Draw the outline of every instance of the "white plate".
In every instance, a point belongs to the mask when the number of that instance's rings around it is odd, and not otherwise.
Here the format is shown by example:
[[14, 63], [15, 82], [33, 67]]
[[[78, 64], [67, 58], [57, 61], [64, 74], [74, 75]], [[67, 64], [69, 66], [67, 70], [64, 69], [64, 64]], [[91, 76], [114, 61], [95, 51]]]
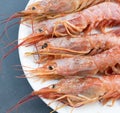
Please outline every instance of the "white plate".
[[[104, 106], [97, 102], [98, 103], [94, 103], [82, 106], [83, 107], [75, 108], [72, 113], [118, 113], [120, 110], [120, 103], [118, 100], [114, 105], [113, 107], [110, 107], [107, 105]], [[27, 69], [23, 66], [29, 66], [27, 67], [33, 68], [37, 67], [37, 64], [34, 63], [34, 58], [25, 56], [25, 52], [27, 52], [33, 50], [33, 47], [20, 47], [19, 50], [19, 55], [22, 67], [26, 76], [28, 74], [25, 70]], [[42, 81], [34, 78], [27, 78], [27, 80], [28, 80], [30, 84], [34, 91], [35, 90], [39, 90], [39, 89], [49, 85], [50, 84], [57, 82], [55, 81], [49, 81], [44, 83], [40, 82]], [[19, 34], [19, 44], [21, 41], [20, 39], [24, 38], [24, 37], [29, 35], [31, 33], [31, 29], [27, 27], [24, 25], [20, 25]], [[70, 112], [72, 108], [70, 107], [66, 107], [59, 109], [58, 112], [61, 113], [70, 113]], [[54, 109], [55, 109], [58, 103], [58, 102], [54, 103], [49, 106]], [[44, 99], [42, 98], [45, 103], [47, 104], [51, 101], [50, 100]], [[28, 4], [32, 3], [36, 0], [30, 0]]]

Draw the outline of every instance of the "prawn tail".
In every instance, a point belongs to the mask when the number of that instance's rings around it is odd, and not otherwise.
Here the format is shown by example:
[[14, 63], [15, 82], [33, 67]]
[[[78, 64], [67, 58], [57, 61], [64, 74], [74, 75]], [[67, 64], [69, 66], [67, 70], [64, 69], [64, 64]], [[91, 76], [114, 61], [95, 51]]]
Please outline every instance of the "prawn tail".
[[9, 113], [16, 109], [26, 102], [27, 102], [36, 98], [37, 96], [32, 93], [32, 94], [29, 95], [20, 100], [17, 104], [12, 107], [8, 109], [6, 113]]

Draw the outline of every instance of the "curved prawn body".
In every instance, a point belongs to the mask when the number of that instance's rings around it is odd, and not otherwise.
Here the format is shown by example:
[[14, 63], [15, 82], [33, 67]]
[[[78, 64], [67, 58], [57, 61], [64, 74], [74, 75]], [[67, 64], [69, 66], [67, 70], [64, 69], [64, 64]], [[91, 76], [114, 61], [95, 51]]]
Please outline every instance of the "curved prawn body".
[[[31, 35], [24, 39], [24, 45], [33, 45], [46, 38], [57, 37], [69, 35], [73, 37], [74, 37], [84, 31], [85, 34], [89, 34], [87, 33], [96, 28], [97, 28], [103, 32], [105, 32], [104, 29], [108, 26], [119, 25], [120, 23], [120, 5], [116, 3], [110, 2], [106, 2], [94, 6], [84, 10], [80, 12], [75, 13], [67, 15], [63, 17], [61, 17], [57, 19], [50, 20], [41, 22], [39, 24], [35, 25], [34, 29], [35, 33], [33, 33], [32, 37]], [[35, 34], [35, 38], [34, 36]]]
[[58, 100], [62, 102], [67, 105], [74, 107], [78, 107], [92, 102], [100, 101], [104, 104], [110, 100], [113, 100], [113, 102], [118, 99], [120, 98], [120, 75], [113, 75], [109, 76], [102, 76], [98, 78], [96, 77], [76, 78], [74, 78], [62, 79], [59, 83], [51, 85], [45, 88], [39, 90], [39, 91], [31, 93], [34, 95], [40, 96], [45, 98]]
[[[60, 17], [65, 15], [69, 13], [80, 11], [85, 8], [89, 7], [102, 2], [109, 1], [114, 1], [112, 0], [96, 0], [98, 1], [90, 0], [65, 0], [67, 1], [61, 0], [41, 0], [37, 1], [28, 6], [26, 10], [19, 12], [18, 12], [11, 17], [9, 19], [21, 17], [23, 17], [23, 21], [27, 21], [26, 22], [31, 24], [32, 22], [37, 23], [44, 20], [49, 19]], [[116, 1], [118, 0], [113, 0]]]
[[37, 91], [32, 92], [29, 96], [25, 98], [20, 101], [12, 108], [10, 109], [12, 110], [19, 105], [20, 105], [27, 101], [36, 96], [43, 97], [47, 99], [52, 99], [54, 100], [49, 103], [50, 104], [56, 101], [59, 101], [65, 104], [66, 105], [73, 107], [73, 108], [83, 106], [81, 105], [86, 105], [86, 104], [99, 101], [103, 103], [101, 104], [105, 104], [110, 100], [112, 100], [112, 104], [114, 104], [114, 101], [120, 98], [120, 75], [113, 75], [109, 76], [100, 76], [99, 78], [97, 77], [93, 77], [79, 78], [81, 77], [70, 78], [59, 80], [61, 81], [57, 83], [41, 89]]
[[29, 52], [25, 54], [32, 54], [30, 55], [37, 54], [44, 55], [44, 57], [48, 55], [59, 55], [68, 56], [68, 54], [73, 55], [87, 55], [85, 54], [91, 55], [95, 55], [95, 54], [111, 48], [117, 45], [120, 45], [120, 29], [116, 30], [115, 30], [102, 34], [96, 34], [84, 36], [79, 35], [73, 38], [69, 36], [57, 38], [53, 38], [44, 40], [39, 42], [36, 46], [38, 51], [36, 52]]
[[120, 59], [120, 46], [116, 46], [99, 54], [97, 54], [93, 56], [79, 56], [75, 55], [68, 58], [59, 59], [55, 60], [50, 60], [45, 63], [44, 63], [42, 67], [39, 67], [33, 70], [29, 70], [29, 72], [36, 76], [43, 78], [45, 78], [49, 79], [50, 77], [55, 78], [65, 77], [65, 78], [76, 75], [81, 76], [95, 75], [96, 74], [99, 72], [101, 73], [112, 74], [120, 74], [120, 65], [119, 67]]

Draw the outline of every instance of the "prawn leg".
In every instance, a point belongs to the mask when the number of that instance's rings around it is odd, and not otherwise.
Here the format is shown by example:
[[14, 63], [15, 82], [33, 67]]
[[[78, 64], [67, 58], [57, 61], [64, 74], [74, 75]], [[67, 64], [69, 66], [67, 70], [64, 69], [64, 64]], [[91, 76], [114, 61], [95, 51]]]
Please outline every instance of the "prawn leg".
[[52, 36], [58, 36], [56, 37], [61, 36], [66, 36], [66, 34], [58, 32], [57, 29], [58, 27], [56, 26], [63, 25], [65, 27], [67, 34], [71, 36], [71, 37], [75, 37], [76, 35], [73, 34], [79, 34], [77, 33], [81, 31], [81, 28], [78, 27], [74, 25], [67, 21], [61, 21], [63, 22], [58, 22], [55, 24]]

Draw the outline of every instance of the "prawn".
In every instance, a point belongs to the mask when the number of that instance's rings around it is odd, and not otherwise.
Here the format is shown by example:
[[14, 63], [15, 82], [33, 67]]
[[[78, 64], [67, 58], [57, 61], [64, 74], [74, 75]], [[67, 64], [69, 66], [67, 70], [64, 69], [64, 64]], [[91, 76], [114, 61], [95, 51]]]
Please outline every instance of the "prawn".
[[44, 57], [50, 55], [59, 55], [64, 56], [69, 54], [76, 55], [84, 55], [88, 54], [90, 55], [94, 55], [103, 51], [111, 48], [117, 45], [120, 45], [120, 29], [116, 29], [118, 30], [113, 30], [103, 34], [104, 33], [99, 34], [95, 34], [84, 36], [79, 35], [74, 38], [73, 38], [69, 36], [57, 38], [53, 38], [44, 40], [39, 42], [36, 46], [38, 51], [28, 52], [25, 54], [30, 55], [35, 55], [37, 54], [44, 55]]
[[105, 2], [91, 7], [80, 12], [75, 13], [67, 15], [67, 16], [56, 19], [40, 22], [40, 23], [34, 26], [34, 33], [33, 33], [25, 38], [24, 39], [22, 43], [27, 46], [29, 45], [33, 45], [46, 38], [65, 36], [69, 35], [73, 37], [80, 34], [80, 33], [84, 32], [84, 34], [88, 34], [88, 32], [89, 32], [95, 28], [99, 29], [100, 31], [105, 32], [105, 28], [108, 26], [119, 25], [120, 23], [120, 5], [116, 3], [110, 2]]
[[112, 75], [110, 76], [90, 77], [83, 78], [77, 77], [73, 78], [69, 78], [60, 80], [57, 84], [53, 84], [47, 87], [41, 89], [37, 91], [33, 91], [29, 96], [21, 100], [17, 103], [18, 104], [14, 106], [8, 111], [11, 111], [25, 102], [37, 96], [46, 98], [47, 99], [52, 99], [54, 100], [50, 102], [49, 105], [54, 102], [57, 101], [59, 101], [66, 105], [70, 106], [74, 108], [79, 107], [85, 105], [89, 103], [97, 102], [98, 101], [102, 103], [103, 105], [107, 103], [110, 100], [112, 100], [112, 106], [116, 100], [119, 99], [120, 99], [120, 75]]
[[49, 19], [51, 19], [63, 16], [67, 14], [80, 11], [88, 7], [98, 4], [102, 2], [111, 1], [115, 1], [115, 2], [119, 0], [95, 0], [97, 1], [93, 0], [64, 0], [66, 1], [60, 0], [40, 0], [38, 1], [37, 1], [28, 6], [25, 10], [21, 11], [16, 13], [6, 20], [7, 21], [12, 20], [14, 18], [18, 18], [23, 17], [23, 22], [25, 22], [26, 20], [26, 22], [31, 24], [31, 20], [36, 23], [37, 23], [44, 20]]
[[35, 69], [29, 70], [27, 71], [30, 73], [34, 76], [36, 76], [40, 77], [44, 79], [45, 78], [49, 79], [50, 77], [55, 78], [60, 78], [60, 76], [64, 78], [70, 77], [75, 75], [79, 76], [83, 76], [94, 75], [98, 73], [105, 73], [106, 75], [111, 74], [120, 74], [120, 64], [119, 66], [120, 60], [120, 46], [116, 46], [114, 47], [99, 54], [98, 54], [91, 56], [81, 56], [75, 55], [68, 58], [59, 59], [49, 60], [45, 63], [44, 63], [42, 67], [39, 67]]

